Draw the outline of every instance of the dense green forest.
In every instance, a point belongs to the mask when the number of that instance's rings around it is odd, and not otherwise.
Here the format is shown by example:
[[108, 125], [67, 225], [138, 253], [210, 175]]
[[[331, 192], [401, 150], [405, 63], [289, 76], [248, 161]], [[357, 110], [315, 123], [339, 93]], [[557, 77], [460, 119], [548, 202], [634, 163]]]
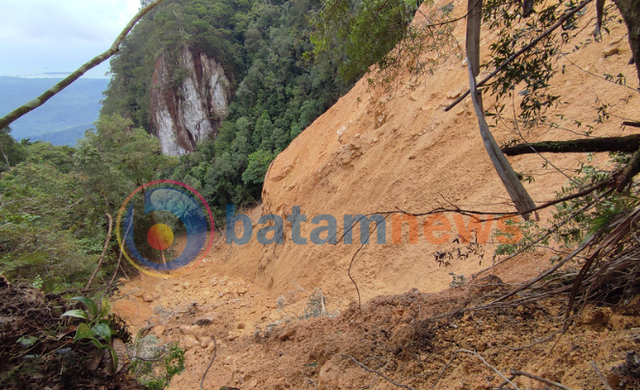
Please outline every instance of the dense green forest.
[[222, 0], [213, 2], [201, 0], [177, 0], [163, 3], [135, 28], [121, 51], [111, 62], [114, 77], [107, 91], [102, 113], [132, 118], [134, 125], [149, 129], [149, 94], [155, 63], [161, 53], [171, 65], [172, 83], [180, 85], [183, 70], [177, 66], [176, 56], [183, 47], [202, 52], [222, 63], [226, 74], [232, 82], [233, 95], [227, 118], [223, 122], [216, 139], [201, 143], [195, 153], [183, 157], [169, 174], [169, 178], [184, 182], [201, 192], [214, 211], [217, 223], [221, 223], [225, 204], [248, 206], [259, 201], [263, 178], [271, 160], [348, 89], [355, 78], [345, 79], [338, 76], [339, 56], [324, 56], [310, 59], [313, 48], [310, 39], [312, 28], [311, 19], [321, 6], [321, 2], [314, 0], [294, 0], [269, 2], [249, 0]]
[[[103, 116], [96, 124], [97, 132], [86, 134], [77, 147], [55, 146], [45, 142], [14, 141], [7, 128], [0, 133], [0, 187], [0, 272], [12, 280], [25, 280], [35, 284], [47, 291], [63, 291], [70, 288], [78, 288], [86, 281], [93, 270], [96, 257], [100, 255], [107, 232], [105, 213], [114, 213], [128, 194], [142, 182], [149, 181], [161, 174], [162, 170], [176, 163], [175, 159], [161, 155], [159, 141], [141, 128], [133, 129], [130, 121], [117, 116]], [[98, 280], [104, 280], [115, 267], [115, 255], [101, 271]]]

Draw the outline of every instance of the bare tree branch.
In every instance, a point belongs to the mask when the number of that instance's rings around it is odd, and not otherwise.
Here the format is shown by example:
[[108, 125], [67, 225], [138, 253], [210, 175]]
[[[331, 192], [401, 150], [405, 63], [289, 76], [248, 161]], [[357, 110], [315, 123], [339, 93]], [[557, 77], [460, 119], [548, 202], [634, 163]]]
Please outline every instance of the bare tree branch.
[[12, 168], [9, 161], [4, 145], [1, 145], [0, 143], [0, 151], [1, 151], [3, 156], [5, 160], [9, 171], [13, 170], [12, 169]]
[[83, 65], [67, 77], [46, 91], [38, 97], [11, 112], [4, 117], [0, 119], [0, 129], [7, 127], [16, 120], [40, 106], [82, 76], [89, 70], [100, 64], [118, 52], [121, 44], [138, 21], [145, 15], [164, 0], [154, 0], [145, 7], [141, 9], [127, 25], [119, 35], [112, 45], [109, 50], [95, 57], [91, 60]]
[[[518, 57], [538, 44], [538, 43], [552, 32], [564, 24], [564, 22], [570, 18], [593, 0], [584, 0], [575, 8], [568, 12], [558, 19], [556, 23], [520, 50], [512, 55], [507, 59], [490, 74], [480, 81], [475, 85], [479, 88], [501, 71], [509, 64]], [[471, 91], [469, 89], [452, 103], [443, 110], [445, 111], [449, 111], [469, 95]]]
[[502, 152], [509, 156], [525, 154], [548, 152], [551, 153], [571, 153], [594, 152], [605, 152], [614, 151], [628, 153], [633, 153], [637, 151], [640, 146], [640, 134], [618, 137], [603, 137], [580, 139], [565, 141], [546, 141], [531, 143], [527, 143], [501, 148]]
[[106, 237], [102, 253], [96, 266], [93, 273], [87, 282], [83, 290], [83, 293], [87, 291], [91, 286], [98, 273], [99, 270], [105, 258], [111, 237], [113, 221], [112, 217], [109, 213], [105, 213], [108, 219], [109, 224], [108, 229], [107, 237]]

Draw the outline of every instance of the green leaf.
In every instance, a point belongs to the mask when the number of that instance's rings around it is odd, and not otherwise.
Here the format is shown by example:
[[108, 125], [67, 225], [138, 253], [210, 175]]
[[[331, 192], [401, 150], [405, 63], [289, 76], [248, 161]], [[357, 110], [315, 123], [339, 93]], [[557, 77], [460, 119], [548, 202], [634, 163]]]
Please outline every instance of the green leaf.
[[30, 336], [24, 337], [25, 336], [21, 337], [17, 340], [17, 343], [21, 344], [24, 347], [29, 347], [33, 345], [39, 339], [36, 337], [32, 337]]
[[92, 300], [86, 297], [78, 296], [70, 299], [74, 300], [79, 301], [83, 303], [89, 310], [90, 315], [91, 314], [92, 318], [95, 318], [98, 313], [98, 308], [95, 302]]
[[104, 297], [102, 299], [100, 315], [100, 318], [104, 318], [107, 317], [110, 312], [110, 304], [108, 298]]
[[76, 342], [79, 340], [96, 337], [95, 336], [96, 334], [94, 330], [89, 327], [86, 323], [81, 323], [78, 327], [74, 338], [74, 342]]
[[118, 363], [118, 357], [116, 352], [114, 348], [109, 345], [107, 347], [109, 350], [110, 351], [113, 363], [113, 368], [114, 372], [117, 371]]
[[70, 310], [61, 315], [64, 316], [66, 316], [84, 319], [88, 320], [88, 318], [87, 314], [84, 310], [74, 309], [75, 310]]
[[105, 344], [104, 346], [100, 341], [93, 337], [92, 337], [88, 339], [93, 343], [96, 348], [101, 349], [105, 348]]
[[102, 323], [98, 323], [92, 328], [95, 333], [96, 334], [105, 340], [109, 343], [111, 342], [111, 331], [110, 327], [106, 324]]

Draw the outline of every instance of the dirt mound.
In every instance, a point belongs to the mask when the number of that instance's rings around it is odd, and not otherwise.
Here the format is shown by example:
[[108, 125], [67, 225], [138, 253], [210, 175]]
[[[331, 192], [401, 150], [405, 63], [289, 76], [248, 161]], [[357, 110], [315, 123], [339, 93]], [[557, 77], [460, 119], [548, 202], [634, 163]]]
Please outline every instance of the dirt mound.
[[[269, 305], [270, 299], [254, 286], [239, 286], [236, 280], [213, 278], [210, 286], [198, 285], [209, 290], [209, 294], [193, 294], [172, 308], [164, 296], [149, 305], [158, 308], [149, 320], [151, 332], [166, 340], [180, 342], [186, 349], [187, 370], [171, 382], [171, 389], [197, 389], [214, 353], [216, 357], [204, 381], [204, 389], [238, 388], [243, 389], [358, 389], [363, 388], [390, 389], [397, 388], [380, 376], [415, 389], [425, 389], [437, 384], [438, 389], [487, 389], [499, 387], [505, 381], [491, 366], [522, 388], [540, 389], [544, 383], [520, 375], [515, 377], [510, 373], [520, 371], [560, 383], [574, 389], [601, 388], [601, 381], [592, 366], [592, 360], [615, 388], [631, 390], [640, 386], [636, 357], [640, 350], [640, 298], [633, 299], [615, 309], [599, 306], [588, 306], [567, 333], [562, 333], [566, 303], [551, 298], [520, 304], [515, 296], [503, 306], [481, 311], [465, 310], [490, 302], [513, 288], [508, 275], [527, 269], [527, 261], [516, 261], [508, 266], [497, 267], [495, 274], [482, 278], [473, 284], [439, 293], [423, 293], [414, 289], [402, 294], [375, 297], [358, 309], [354, 302], [337, 316], [326, 308], [331, 302], [325, 297], [301, 290], [288, 296], [285, 304]], [[132, 302], [143, 308], [148, 303], [132, 297], [146, 286], [144, 277], [123, 288]], [[174, 285], [184, 292], [181, 282]]]

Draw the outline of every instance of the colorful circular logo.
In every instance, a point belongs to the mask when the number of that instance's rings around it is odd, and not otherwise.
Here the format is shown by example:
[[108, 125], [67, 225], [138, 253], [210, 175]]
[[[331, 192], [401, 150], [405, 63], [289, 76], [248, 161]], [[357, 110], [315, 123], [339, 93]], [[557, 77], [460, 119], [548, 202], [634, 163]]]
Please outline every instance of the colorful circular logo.
[[214, 224], [212, 212], [206, 201], [195, 189], [181, 182], [170, 180], [158, 180], [141, 185], [129, 195], [120, 208], [116, 225], [116, 235], [122, 253], [133, 266], [148, 275], [165, 278], [180, 275], [190, 270], [201, 262], [211, 247], [214, 235]]

